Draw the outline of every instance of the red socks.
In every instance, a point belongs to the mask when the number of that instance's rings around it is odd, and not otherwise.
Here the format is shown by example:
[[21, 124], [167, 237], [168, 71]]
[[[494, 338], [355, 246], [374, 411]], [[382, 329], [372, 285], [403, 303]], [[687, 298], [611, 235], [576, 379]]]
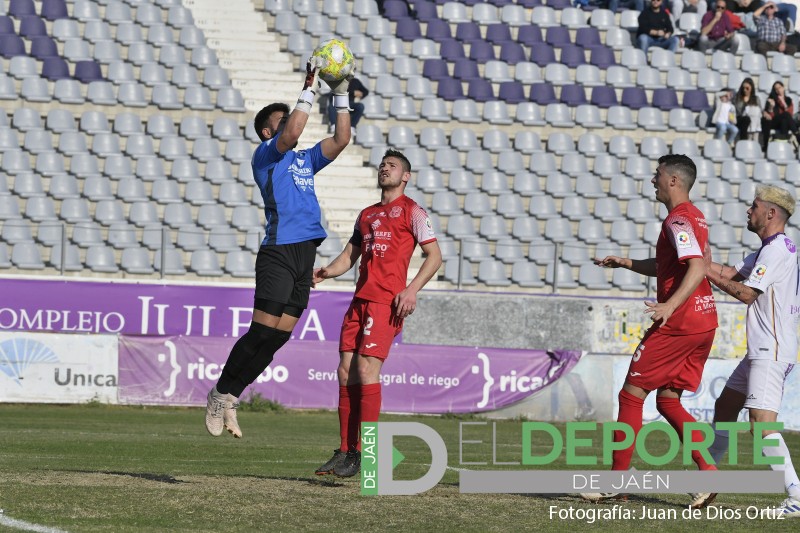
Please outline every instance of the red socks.
[[380, 383], [374, 383], [376, 384], [361, 385], [361, 422], [377, 422], [378, 420], [382, 400]]
[[361, 451], [360, 432], [360, 422], [378, 422], [382, 399], [381, 392], [381, 383], [380, 384], [339, 386], [339, 404], [338, 409], [340, 428], [340, 450], [346, 451], [353, 450]]
[[338, 410], [340, 426], [340, 437], [341, 439], [340, 450], [345, 451], [351, 450], [350, 443], [358, 444], [360, 431], [360, 409], [361, 385], [339, 386], [339, 403]]
[[[679, 398], [659, 397], [656, 400], [657, 410], [677, 432], [682, 442], [685, 442], [683, 427], [686, 422], [696, 422], [693, 416], [687, 412], [680, 402]], [[692, 451], [692, 458], [700, 470], [716, 469], [716, 467], [707, 463], [698, 451]], [[691, 442], [702, 441], [702, 432], [696, 431], [691, 434]]]
[[[633, 430], [634, 436], [638, 435], [642, 425], [644, 400], [641, 399], [629, 393], [623, 389], [618, 395], [619, 407], [619, 412], [617, 421], [628, 424]], [[612, 470], [629, 470], [635, 444], [635, 439], [634, 443], [626, 449], [622, 450], [614, 450], [612, 457], [613, 457]], [[621, 431], [615, 431], [614, 436], [614, 442], [619, 442], [624, 440], [625, 434]]]

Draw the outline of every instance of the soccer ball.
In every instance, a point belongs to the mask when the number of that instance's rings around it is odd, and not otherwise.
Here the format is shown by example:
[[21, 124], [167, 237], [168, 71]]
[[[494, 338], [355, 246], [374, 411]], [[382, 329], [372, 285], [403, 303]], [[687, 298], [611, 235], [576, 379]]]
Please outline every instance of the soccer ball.
[[355, 66], [355, 60], [352, 53], [343, 41], [336, 39], [331, 39], [320, 44], [312, 53], [312, 57], [318, 57], [324, 59], [324, 66], [320, 68], [318, 74], [321, 79], [327, 82], [336, 82], [341, 80], [348, 76], [353, 70]]

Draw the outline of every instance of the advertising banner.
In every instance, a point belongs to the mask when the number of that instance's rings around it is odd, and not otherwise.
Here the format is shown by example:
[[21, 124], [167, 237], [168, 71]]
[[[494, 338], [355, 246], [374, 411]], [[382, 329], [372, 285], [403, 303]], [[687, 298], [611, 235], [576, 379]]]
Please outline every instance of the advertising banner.
[[78, 403], [94, 400], [106, 403], [117, 403], [117, 337], [109, 335], [71, 335], [22, 332], [0, 332], [0, 402]]
[[[195, 337], [239, 337], [247, 331], [252, 317], [254, 288], [242, 286], [214, 286], [149, 283], [19, 279], [2, 279], [3, 294], [0, 304], [0, 331], [18, 330], [75, 333], [140, 335], [179, 335]], [[309, 306], [295, 329], [293, 338], [300, 340], [317, 340], [338, 339], [342, 319], [352, 298], [352, 293], [312, 291]]]
[[[518, 402], [550, 385], [569, 371], [581, 357], [581, 352], [561, 351], [555, 352], [397, 344], [383, 367], [382, 377], [383, 411], [414, 413], [475, 412], [492, 410]], [[120, 339], [119, 372], [120, 383], [119, 396], [120, 403], [187, 405], [205, 405], [207, 392], [216, 383], [234, 340], [229, 338], [137, 337], [124, 336]], [[255, 392], [266, 398], [292, 408], [336, 408], [338, 400], [338, 347], [335, 341], [300, 342], [291, 340], [280, 351], [271, 365], [244, 394]]]

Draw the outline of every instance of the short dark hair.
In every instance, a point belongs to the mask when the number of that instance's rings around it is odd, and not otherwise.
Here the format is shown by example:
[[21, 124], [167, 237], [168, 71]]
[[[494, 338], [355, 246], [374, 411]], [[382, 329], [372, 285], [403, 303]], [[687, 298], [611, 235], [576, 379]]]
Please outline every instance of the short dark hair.
[[404, 171], [410, 173], [411, 171], [411, 166], [410, 162], [407, 158], [402, 152], [395, 150], [391, 149], [387, 149], [384, 154], [382, 159], [389, 157], [394, 157], [400, 160]]
[[263, 137], [262, 132], [266, 122], [273, 113], [281, 111], [287, 114], [290, 112], [289, 106], [284, 103], [273, 103], [261, 109], [256, 115], [254, 121], [254, 128], [257, 135], [261, 141], [266, 141], [265, 137]]
[[670, 154], [659, 157], [658, 164], [667, 167], [672, 171], [681, 176], [682, 180], [687, 187], [687, 191], [691, 189], [695, 183], [697, 171], [696, 166], [691, 158], [683, 154]]

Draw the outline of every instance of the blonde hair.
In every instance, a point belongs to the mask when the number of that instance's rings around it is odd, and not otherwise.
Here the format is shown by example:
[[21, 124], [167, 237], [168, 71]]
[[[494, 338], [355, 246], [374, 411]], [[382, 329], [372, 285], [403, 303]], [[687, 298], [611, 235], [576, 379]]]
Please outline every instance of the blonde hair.
[[787, 218], [792, 216], [795, 210], [796, 201], [792, 193], [787, 190], [777, 186], [771, 185], [766, 185], [758, 188], [756, 192], [756, 197], [762, 201], [771, 203], [783, 209], [788, 214]]

